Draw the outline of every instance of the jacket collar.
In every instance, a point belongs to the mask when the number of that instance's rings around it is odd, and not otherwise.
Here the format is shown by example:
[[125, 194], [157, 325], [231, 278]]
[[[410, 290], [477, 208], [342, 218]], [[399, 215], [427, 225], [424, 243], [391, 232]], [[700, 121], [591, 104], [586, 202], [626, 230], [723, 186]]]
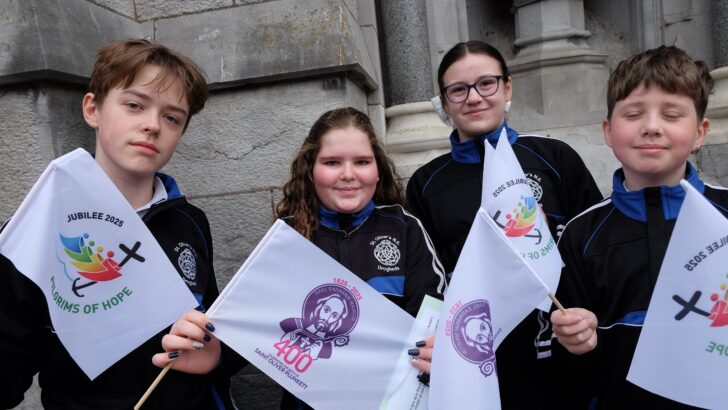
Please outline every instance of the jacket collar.
[[510, 144], [514, 144], [518, 137], [518, 132], [508, 126], [506, 121], [502, 125], [489, 133], [485, 134], [480, 137], [480, 141], [470, 140], [464, 142], [460, 142], [457, 129], [453, 130], [450, 136], [451, 150], [451, 157], [457, 162], [465, 164], [477, 164], [482, 162], [482, 145], [485, 140], [489, 141], [494, 148], [496, 145], [502, 129], [505, 128], [507, 133]]
[[183, 197], [183, 196], [174, 178], [166, 174], [158, 172], [154, 175], [161, 180], [167, 192], [167, 200], [170, 200], [178, 198]]
[[[613, 181], [613, 191], [611, 195], [612, 203], [624, 214], [630, 218], [643, 222], [647, 222], [647, 215], [645, 203], [645, 190], [657, 190], [660, 195], [664, 219], [669, 220], [676, 219], [685, 196], [685, 192], [680, 185], [670, 186], [649, 187], [638, 191], [627, 191], [624, 185], [624, 174], [622, 168], [614, 172]], [[704, 191], [704, 183], [699, 177], [697, 172], [689, 162], [686, 165], [686, 174], [685, 179], [702, 194]]]
[[[366, 206], [359, 212], [348, 214], [344, 214], [333, 211], [321, 206], [319, 208], [320, 223], [328, 228], [338, 230], [342, 229], [342, 225], [349, 225], [347, 231], [353, 228], [360, 226], [371, 214], [375, 208], [373, 201], [371, 199]], [[351, 218], [350, 223], [345, 223], [349, 221], [342, 221], [347, 218]]]

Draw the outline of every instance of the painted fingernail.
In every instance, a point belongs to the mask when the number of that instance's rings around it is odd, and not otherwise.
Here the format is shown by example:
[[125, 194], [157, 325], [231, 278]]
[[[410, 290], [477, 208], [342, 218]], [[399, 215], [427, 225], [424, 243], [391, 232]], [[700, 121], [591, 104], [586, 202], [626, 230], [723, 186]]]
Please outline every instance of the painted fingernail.
[[203, 340], [207, 342], [209, 342], [211, 339], [210, 335], [206, 334], [203, 336]]
[[415, 344], [415, 346], [419, 348], [421, 347], [425, 347], [426, 345], [426, 341], [422, 340], [421, 341], [417, 341]]
[[205, 328], [210, 331], [213, 332], [215, 331], [215, 326], [210, 323], [209, 322], [205, 324]]
[[204, 345], [200, 342], [195, 341], [195, 342], [192, 343], [192, 346], [194, 350], [198, 350], [202, 349]]
[[412, 349], [409, 349], [408, 351], [408, 355], [413, 356], [418, 356], [420, 354], [420, 350], [416, 348]]
[[168, 354], [168, 358], [171, 359], [175, 359], [179, 356], [179, 352], [172, 352]]
[[415, 357], [412, 357], [410, 358], [412, 363], [416, 363], [419, 362], [419, 358]]

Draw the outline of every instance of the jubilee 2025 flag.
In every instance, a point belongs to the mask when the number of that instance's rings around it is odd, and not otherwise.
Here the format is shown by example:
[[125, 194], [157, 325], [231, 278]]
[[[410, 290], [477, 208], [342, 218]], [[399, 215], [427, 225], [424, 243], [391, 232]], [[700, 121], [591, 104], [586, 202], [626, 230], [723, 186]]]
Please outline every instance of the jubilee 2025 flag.
[[[542, 193], [540, 187], [535, 185], [536, 190], [532, 189], [530, 180], [525, 176], [512, 148], [504, 128], [500, 135], [495, 149], [486, 141], [481, 205], [503, 231], [506, 236], [521, 253], [523, 257], [550, 289], [557, 289], [563, 263], [551, 233], [545, 216], [539, 204]], [[547, 297], [539, 304], [538, 309], [548, 312], [552, 301]]]
[[79, 366], [92, 380], [117, 361], [180, 317], [187, 310], [198, 304], [155, 239], [127, 201], [88, 153], [80, 148], [51, 162], [39, 178], [0, 235], [0, 253], [12, 261], [18, 270], [39, 286], [45, 296], [54, 330], [61, 342]]
[[659, 274], [627, 378], [631, 382], [651, 392], [685, 404], [712, 409], [727, 408], [726, 395], [728, 387], [728, 220], [690, 184], [684, 180], [680, 183], [686, 193]]
[[505, 235], [502, 228], [481, 207], [476, 216], [457, 263], [445, 299], [435, 340], [430, 387], [430, 409], [500, 409], [500, 402], [495, 351], [502, 341], [549, 294], [549, 289], [533, 271], [522, 255]]
[[[414, 380], [406, 351], [424, 334], [425, 328], [418, 330], [414, 319], [282, 221], [277, 220], [206, 313], [215, 323], [217, 337], [290, 392], [316, 409], [369, 409], [388, 408], [384, 405], [409, 375]], [[405, 409], [416, 409], [411, 400]]]

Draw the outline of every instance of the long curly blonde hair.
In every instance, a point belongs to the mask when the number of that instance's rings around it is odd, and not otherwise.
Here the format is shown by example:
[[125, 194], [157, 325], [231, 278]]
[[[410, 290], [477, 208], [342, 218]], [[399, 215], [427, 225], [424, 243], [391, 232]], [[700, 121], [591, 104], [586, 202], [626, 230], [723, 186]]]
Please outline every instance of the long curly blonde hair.
[[277, 217], [282, 218], [286, 217], [290, 218], [292, 227], [308, 239], [319, 226], [319, 210], [320, 202], [316, 194], [313, 179], [313, 170], [321, 145], [321, 140], [324, 135], [333, 130], [354, 127], [362, 131], [368, 136], [374, 155], [379, 177], [373, 198], [374, 202], [379, 205], [388, 204], [404, 204], [404, 197], [393, 162], [386, 155], [377, 138], [370, 120], [364, 113], [351, 107], [331, 110], [325, 113], [314, 123], [291, 165], [291, 177], [285, 184], [283, 188], [284, 197], [276, 206]]

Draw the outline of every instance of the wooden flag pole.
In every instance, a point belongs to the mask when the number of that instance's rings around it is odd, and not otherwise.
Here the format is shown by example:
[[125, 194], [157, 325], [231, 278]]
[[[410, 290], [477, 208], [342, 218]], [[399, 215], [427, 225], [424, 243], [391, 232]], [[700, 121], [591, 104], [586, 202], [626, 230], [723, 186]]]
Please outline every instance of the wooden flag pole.
[[148, 398], [153, 391], [161, 381], [166, 374], [169, 370], [174, 362], [175, 361], [171, 361], [162, 369], [160, 373], [152, 383], [141, 398], [134, 407], [134, 410], [139, 410], [143, 404]]
[[549, 292], [548, 296], [559, 310], [562, 314], [566, 314], [566, 312], [563, 306], [556, 298], [553, 294]]

